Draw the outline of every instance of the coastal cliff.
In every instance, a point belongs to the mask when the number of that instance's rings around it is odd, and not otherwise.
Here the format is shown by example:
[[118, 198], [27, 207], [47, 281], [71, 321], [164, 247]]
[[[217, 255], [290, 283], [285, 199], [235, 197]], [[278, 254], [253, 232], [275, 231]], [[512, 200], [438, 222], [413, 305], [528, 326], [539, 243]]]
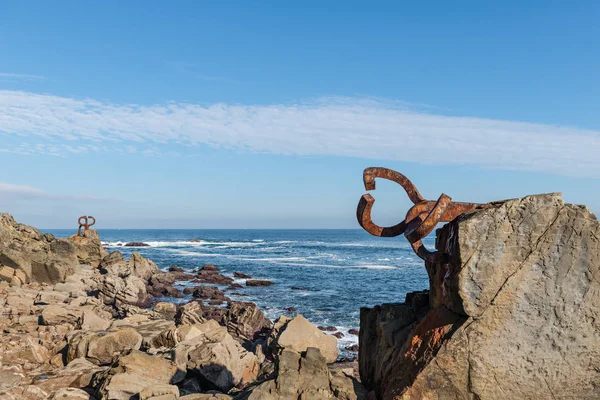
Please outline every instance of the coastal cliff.
[[500, 202], [492, 207], [462, 216], [437, 231], [436, 248], [449, 254], [452, 260], [447, 264], [426, 263], [431, 290], [407, 295], [405, 302], [361, 309], [359, 367], [363, 385], [370, 391], [371, 399], [600, 399], [600, 223], [586, 207], [564, 203], [559, 194], [547, 194]]

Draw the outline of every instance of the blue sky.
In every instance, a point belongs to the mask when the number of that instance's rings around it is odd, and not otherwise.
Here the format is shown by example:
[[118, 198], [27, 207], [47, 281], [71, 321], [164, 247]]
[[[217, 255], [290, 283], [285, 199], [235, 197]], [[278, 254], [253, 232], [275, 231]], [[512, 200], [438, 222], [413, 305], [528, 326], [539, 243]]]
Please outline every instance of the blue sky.
[[[596, 213], [600, 212], [600, 97], [599, 3], [595, 2], [403, 2], [216, 2], [7, 2], [0, 2], [0, 210], [11, 212], [20, 220], [46, 228], [73, 227], [79, 214], [95, 214], [100, 228], [128, 227], [235, 228], [355, 228], [355, 206], [362, 192], [362, 169], [373, 165], [394, 168], [411, 178], [426, 198], [436, 199], [443, 191], [456, 200], [483, 202], [535, 193], [562, 191], [566, 201], [588, 205]], [[374, 193], [376, 222], [396, 223], [410, 205], [401, 188], [382, 182]]]

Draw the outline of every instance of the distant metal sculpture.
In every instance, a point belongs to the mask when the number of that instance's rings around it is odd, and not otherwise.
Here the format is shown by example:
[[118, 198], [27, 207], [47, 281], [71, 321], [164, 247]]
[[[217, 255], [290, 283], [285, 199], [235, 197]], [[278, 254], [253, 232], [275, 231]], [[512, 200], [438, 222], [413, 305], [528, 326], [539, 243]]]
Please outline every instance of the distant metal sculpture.
[[[78, 231], [78, 235], [83, 237], [82, 228], [84, 228], [84, 232], [89, 230], [89, 227], [94, 225], [96, 221], [94, 217], [92, 216], [80, 216], [78, 220], [79, 226]], [[93, 223], [89, 223], [89, 219], [91, 219]]]
[[404, 221], [389, 227], [382, 227], [374, 223], [371, 218], [371, 212], [375, 199], [369, 194], [365, 194], [361, 197], [357, 209], [357, 219], [362, 228], [374, 236], [387, 237], [394, 237], [403, 233], [410, 243], [414, 251], [421, 259], [436, 263], [448, 263], [448, 254], [439, 251], [433, 252], [426, 249], [421, 241], [426, 236], [433, 231], [439, 222], [448, 222], [465, 213], [484, 207], [483, 204], [451, 202], [451, 198], [445, 194], [441, 195], [437, 201], [429, 201], [424, 199], [411, 181], [400, 173], [386, 168], [378, 167], [372, 167], [364, 169], [363, 179], [366, 190], [375, 190], [375, 178], [381, 178], [393, 181], [402, 186], [410, 199], [415, 205], [408, 210]]

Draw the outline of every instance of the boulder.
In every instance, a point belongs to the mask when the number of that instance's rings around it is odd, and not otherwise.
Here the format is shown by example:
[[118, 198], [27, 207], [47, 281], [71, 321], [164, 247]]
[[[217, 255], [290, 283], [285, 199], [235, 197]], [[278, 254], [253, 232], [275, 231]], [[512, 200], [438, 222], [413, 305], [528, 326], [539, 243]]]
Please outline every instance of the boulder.
[[73, 235], [67, 239], [73, 245], [76, 256], [80, 264], [90, 265], [96, 267], [100, 262], [108, 253], [102, 246], [97, 230], [88, 230], [83, 232], [83, 236]]
[[206, 322], [206, 317], [205, 319], [203, 307], [201, 303], [197, 301], [192, 301], [181, 306], [178, 310], [176, 317], [176, 321], [177, 325], [185, 324], [189, 325]]
[[197, 375], [215, 389], [225, 393], [234, 387], [242, 387], [256, 379], [259, 368], [258, 360], [254, 354], [246, 351], [235, 339], [228, 334], [226, 328], [212, 320], [195, 326], [201, 333], [195, 333], [191, 339], [178, 343], [174, 350], [175, 361], [180, 369]]
[[174, 385], [156, 385], [145, 388], [141, 391], [139, 397], [140, 400], [175, 400], [179, 399], [179, 388]]
[[270, 286], [274, 284], [274, 282], [263, 280], [247, 280], [246, 282], [246, 286], [252, 287], [261, 286]]
[[64, 304], [60, 305], [56, 304], [57, 305], [49, 305], [44, 308], [41, 314], [41, 325], [55, 325], [70, 324], [74, 326], [78, 326], [83, 313], [80, 308]]
[[263, 312], [258, 307], [255, 303], [247, 302], [236, 302], [230, 302], [222, 318], [219, 322], [226, 327], [230, 333], [235, 336], [252, 340], [257, 332], [267, 329], [272, 327], [272, 323], [269, 319], [265, 317]]
[[122, 278], [132, 277], [136, 277], [146, 282], [155, 274], [159, 273], [160, 271], [154, 262], [143, 257], [138, 252], [133, 252], [129, 261], [126, 261], [123, 256], [119, 251], [114, 251], [106, 256], [101, 262], [100, 267], [101, 272], [105, 274], [116, 275]]
[[147, 243], [143, 242], [129, 242], [124, 245], [124, 246], [129, 247], [147, 247], [151, 246]]
[[118, 331], [105, 334], [82, 332], [75, 335], [70, 339], [67, 357], [69, 361], [80, 357], [84, 357], [93, 362], [99, 365], [103, 365], [110, 364], [119, 356], [130, 351], [139, 349], [142, 343], [142, 337], [134, 328], [125, 328]]
[[106, 331], [111, 324], [110, 320], [102, 317], [93, 311], [89, 310], [84, 310], [81, 315], [80, 326], [81, 329], [95, 332], [100, 331]]
[[51, 400], [91, 400], [92, 398], [88, 393], [81, 389], [68, 387], [70, 388], [63, 388], [56, 391]]
[[[118, 399], [144, 398], [149, 399], [161, 392], [172, 393], [175, 389], [170, 387], [170, 383], [175, 383], [184, 377], [177, 373], [177, 369], [174, 364], [160, 357], [152, 356], [142, 352], [135, 350], [125, 356], [120, 357], [117, 365], [108, 372], [107, 376], [97, 378], [101, 381], [97, 383], [98, 391], [103, 398], [120, 400]], [[179, 393], [177, 389], [177, 397]]]
[[242, 279], [250, 279], [253, 277], [247, 274], [238, 272], [234, 272], [233, 275], [235, 278]]
[[150, 299], [150, 296], [147, 292], [146, 285], [143, 279], [132, 275], [122, 278], [117, 275], [108, 274], [98, 278], [99, 288], [98, 297], [107, 305], [112, 305], [119, 307], [124, 304], [137, 305], [146, 305]]
[[163, 302], [159, 302], [154, 305], [154, 306], [153, 310], [158, 313], [162, 315], [165, 319], [170, 320], [174, 320], [177, 313], [177, 309], [176, 305], [172, 303]]
[[155, 273], [151, 278], [149, 282], [148, 289], [149, 293], [155, 296], [161, 296], [161, 295], [179, 298], [183, 296], [179, 290], [173, 286], [177, 278], [176, 274], [170, 273]]
[[330, 335], [324, 333], [302, 316], [299, 314], [292, 319], [282, 315], [276, 322], [268, 341], [268, 345], [271, 351], [278, 355], [284, 349], [291, 349], [299, 353], [306, 351], [309, 347], [318, 348], [328, 363], [335, 362], [338, 356], [337, 339]]
[[62, 388], [70, 387], [73, 388], [85, 388], [89, 386], [94, 376], [95, 375], [105, 370], [105, 368], [96, 365], [88, 361], [84, 358], [78, 358], [73, 360], [64, 368], [57, 371], [51, 376], [46, 377], [34, 381], [34, 384], [49, 393], [53, 393]]
[[376, 398], [417, 399], [427, 398], [446, 399], [550, 398], [559, 399], [597, 399], [600, 379], [600, 314], [600, 223], [586, 207], [564, 203], [558, 193], [492, 203], [482, 209], [458, 218], [437, 231], [436, 248], [449, 254], [450, 262], [446, 264], [425, 263], [430, 282], [429, 304], [423, 304], [422, 296], [407, 296], [406, 303], [385, 305], [361, 310], [359, 363], [362, 381]]
[[356, 380], [340, 374], [333, 377], [330, 373], [325, 359], [316, 348], [309, 348], [301, 354], [291, 349], [284, 349], [278, 359], [276, 375], [275, 379], [268, 380], [253, 388], [241, 396], [242, 399], [253, 400], [277, 400], [300, 399], [323, 400], [345, 399], [349, 400], [366, 399], [365, 392]]
[[[0, 265], [23, 271], [27, 281], [54, 283], [64, 281], [66, 277], [72, 274], [79, 263], [76, 249], [72, 242], [67, 239], [56, 239], [50, 235], [43, 235], [40, 231], [33, 227], [18, 223], [8, 213], [0, 213]], [[4, 274], [9, 273], [5, 270]]]

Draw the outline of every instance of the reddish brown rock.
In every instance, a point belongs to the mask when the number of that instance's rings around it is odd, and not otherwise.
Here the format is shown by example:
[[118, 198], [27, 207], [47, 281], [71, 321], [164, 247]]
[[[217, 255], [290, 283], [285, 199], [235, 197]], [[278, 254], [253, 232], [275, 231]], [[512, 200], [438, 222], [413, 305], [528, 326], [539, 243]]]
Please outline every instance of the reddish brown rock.
[[247, 280], [246, 282], [246, 286], [252, 287], [261, 286], [270, 286], [274, 284], [274, 282], [263, 280]]

